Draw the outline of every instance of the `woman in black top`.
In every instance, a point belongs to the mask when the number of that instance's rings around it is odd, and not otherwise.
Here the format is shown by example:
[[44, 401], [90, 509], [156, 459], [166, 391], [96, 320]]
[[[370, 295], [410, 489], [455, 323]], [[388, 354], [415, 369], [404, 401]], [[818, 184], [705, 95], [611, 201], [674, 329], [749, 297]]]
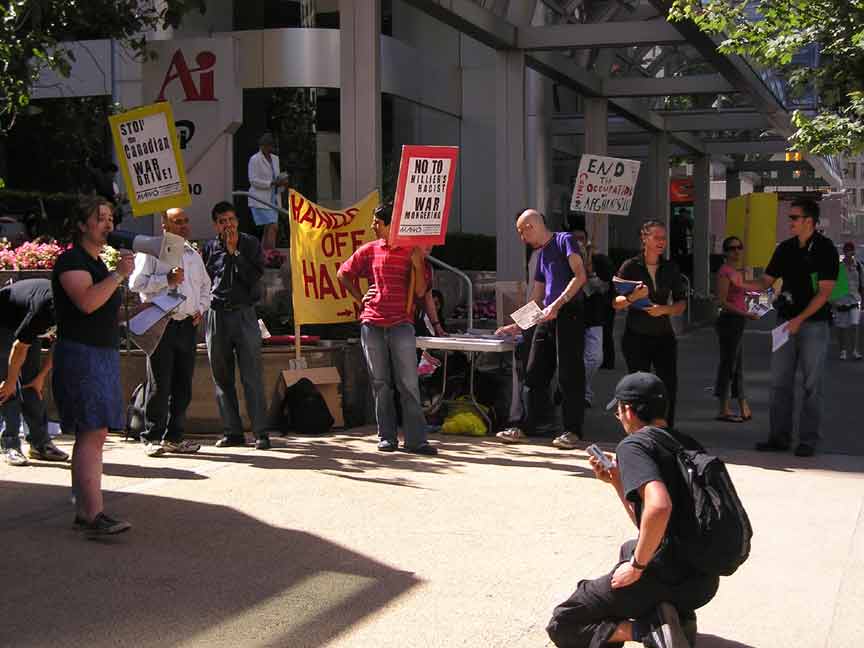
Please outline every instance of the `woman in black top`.
[[118, 321], [121, 298], [117, 289], [133, 270], [132, 254], [122, 254], [115, 272], [110, 272], [99, 256], [113, 227], [113, 208], [105, 199], [86, 199], [72, 223], [73, 246], [59, 257], [53, 270], [52, 281], [57, 323], [57, 342], [54, 353], [53, 391], [64, 432], [76, 434], [72, 462], [72, 478], [77, 510], [75, 523], [93, 535], [117, 534], [130, 528], [127, 522], [115, 520], [104, 514], [101, 487], [103, 445], [109, 429], [121, 429], [125, 426], [124, 405], [121, 390], [118, 346], [120, 335]]
[[[622, 340], [622, 350], [629, 372], [652, 371], [663, 380], [669, 394], [669, 413], [667, 417], [670, 427], [674, 425], [675, 407], [677, 391], [677, 340], [671, 324], [671, 317], [681, 315], [686, 309], [686, 293], [678, 265], [664, 258], [664, 254], [667, 244], [667, 230], [665, 225], [658, 221], [648, 221], [641, 227], [642, 253], [624, 262], [616, 275], [622, 279], [641, 282], [630, 295], [620, 295], [615, 298], [614, 306], [616, 310], [628, 309], [625, 330]], [[652, 305], [643, 309], [632, 304], [647, 297]]]

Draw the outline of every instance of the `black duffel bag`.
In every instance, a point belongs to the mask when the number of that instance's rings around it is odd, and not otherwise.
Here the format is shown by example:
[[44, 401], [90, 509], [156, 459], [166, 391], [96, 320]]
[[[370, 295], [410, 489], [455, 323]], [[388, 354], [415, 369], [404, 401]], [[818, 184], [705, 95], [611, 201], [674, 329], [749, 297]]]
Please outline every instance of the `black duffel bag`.
[[290, 431], [302, 434], [318, 435], [329, 433], [334, 423], [334, 419], [323, 397], [312, 381], [307, 378], [302, 378], [286, 389], [279, 423], [280, 432], [284, 435]]

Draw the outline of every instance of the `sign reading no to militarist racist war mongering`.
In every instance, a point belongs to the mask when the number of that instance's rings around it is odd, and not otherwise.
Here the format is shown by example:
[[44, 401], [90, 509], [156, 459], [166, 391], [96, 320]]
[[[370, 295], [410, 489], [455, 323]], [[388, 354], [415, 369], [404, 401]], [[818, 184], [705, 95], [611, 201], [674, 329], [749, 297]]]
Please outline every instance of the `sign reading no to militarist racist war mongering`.
[[459, 148], [455, 146], [427, 146], [407, 145], [402, 147], [402, 152], [389, 239], [389, 244], [396, 246], [431, 246], [443, 244], [446, 236]]
[[570, 209], [576, 211], [600, 214], [628, 215], [631, 205], [641, 162], [602, 156], [585, 154], [581, 157], [579, 169], [572, 195]]
[[185, 207], [191, 204], [185, 169], [176, 133], [172, 111], [169, 103], [161, 102], [109, 117], [109, 121], [120, 167], [134, 216], [157, 212], [176, 207]]

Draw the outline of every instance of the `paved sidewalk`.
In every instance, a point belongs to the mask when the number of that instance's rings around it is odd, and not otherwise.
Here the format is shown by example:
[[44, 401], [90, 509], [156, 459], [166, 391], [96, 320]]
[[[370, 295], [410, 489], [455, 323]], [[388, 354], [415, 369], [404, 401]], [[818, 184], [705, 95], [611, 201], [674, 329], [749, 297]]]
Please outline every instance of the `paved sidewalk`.
[[[593, 478], [583, 451], [558, 452], [545, 441], [513, 447], [487, 439], [438, 437], [442, 453], [437, 459], [377, 453], [371, 427], [325, 438], [276, 438], [273, 451], [214, 447], [210, 438], [199, 455], [146, 458], [140, 446], [111, 438], [105, 454], [106, 510], [133, 521], [131, 533], [103, 542], [85, 542], [72, 527], [68, 466], [52, 464], [13, 469], [0, 462], [0, 542], [7, 556], [0, 564], [4, 619], [0, 627], [0, 646], [244, 646], [385, 648], [534, 647], [550, 645], [543, 630], [554, 605], [568, 595], [580, 578], [604, 574], [614, 562], [620, 542], [636, 535], [611, 489]], [[858, 412], [864, 363], [829, 362], [825, 454], [806, 460], [787, 454], [765, 456], [746, 449], [766, 433], [769, 356], [765, 331], [747, 332], [747, 380], [755, 421], [734, 426], [713, 422], [715, 403], [704, 388], [711, 384], [716, 358], [713, 331], [705, 328], [681, 339], [680, 426], [726, 458], [756, 530], [751, 558], [734, 577], [723, 579], [717, 598], [699, 613], [699, 648], [859, 647], [864, 593], [864, 443]], [[586, 432], [609, 449], [622, 437], [615, 418], [596, 407], [588, 412]], [[616, 372], [600, 372], [597, 399], [607, 399], [624, 365]]]
[[[386, 648], [475, 646], [530, 647], [549, 645], [543, 629], [554, 604], [567, 595], [580, 578], [606, 572], [616, 555], [617, 545], [634, 534], [612, 490], [591, 477], [583, 451], [561, 452], [546, 445], [501, 446], [492, 440], [441, 439], [442, 456], [432, 459], [376, 452], [371, 429], [324, 439], [275, 439], [272, 452], [206, 446], [200, 455], [147, 459], [139, 446], [111, 440], [105, 458], [107, 509], [134, 522], [131, 533], [103, 542], [86, 542], [72, 528], [67, 469], [54, 463], [25, 468], [0, 467], [0, 540], [7, 556], [0, 566], [5, 615], [0, 635], [2, 646], [338, 646]], [[734, 577], [724, 580], [717, 598], [700, 613], [700, 648], [859, 646], [860, 612], [864, 603], [864, 531], [862, 516], [864, 459], [832, 455], [809, 461], [784, 456], [767, 462], [755, 453], [736, 451], [725, 454], [756, 531], [751, 559]]]

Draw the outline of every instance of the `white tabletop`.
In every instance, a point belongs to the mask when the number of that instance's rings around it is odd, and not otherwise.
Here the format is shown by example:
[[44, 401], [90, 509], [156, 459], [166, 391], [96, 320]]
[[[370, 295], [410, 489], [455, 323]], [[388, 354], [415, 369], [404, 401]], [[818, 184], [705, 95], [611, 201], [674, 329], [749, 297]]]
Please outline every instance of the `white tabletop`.
[[515, 347], [515, 340], [507, 337], [481, 336], [451, 335], [446, 337], [433, 337], [417, 336], [416, 341], [416, 346], [421, 349], [433, 349], [470, 352], [491, 352], [495, 353], [512, 352]]

